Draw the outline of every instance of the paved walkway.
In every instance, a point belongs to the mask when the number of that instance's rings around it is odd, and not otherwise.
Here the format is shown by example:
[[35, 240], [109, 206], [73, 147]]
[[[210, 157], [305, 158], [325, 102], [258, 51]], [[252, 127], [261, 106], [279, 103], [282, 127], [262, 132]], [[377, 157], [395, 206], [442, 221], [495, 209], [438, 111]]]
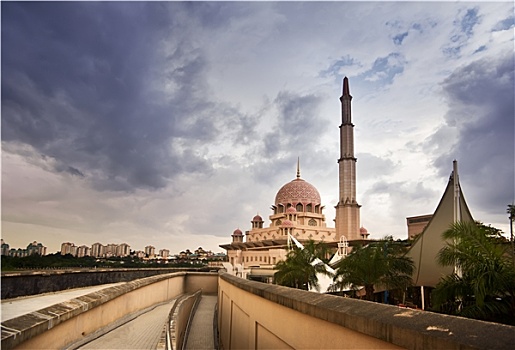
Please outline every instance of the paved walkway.
[[187, 350], [214, 350], [214, 332], [213, 327], [215, 307], [217, 302], [217, 295], [203, 295], [197, 308], [193, 318], [188, 337], [185, 348]]
[[77, 349], [156, 349], [161, 337], [164, 328], [167, 322], [169, 313], [176, 299], [158, 305], [146, 312], [82, 346]]
[[106, 288], [125, 283], [124, 281], [119, 283], [105, 284], [89, 287], [72, 289], [68, 290], [15, 298], [2, 300], [1, 305], [1, 322], [27, 314], [62, 302]]
[[[99, 330], [96, 338], [87, 343], [82, 342], [77, 349], [156, 349], [161, 339], [163, 329], [167, 322], [169, 313], [173, 306], [175, 299], [155, 306], [135, 315], [128, 315], [126, 320], [120, 320], [110, 329]], [[59, 303], [109, 287], [120, 284], [120, 283], [102, 285], [24, 297], [2, 300], [1, 307], [1, 322]], [[217, 295], [203, 295], [200, 301], [193, 318], [185, 348], [191, 350], [202, 350], [215, 349], [214, 343], [215, 339], [213, 327], [215, 307], [217, 302]]]

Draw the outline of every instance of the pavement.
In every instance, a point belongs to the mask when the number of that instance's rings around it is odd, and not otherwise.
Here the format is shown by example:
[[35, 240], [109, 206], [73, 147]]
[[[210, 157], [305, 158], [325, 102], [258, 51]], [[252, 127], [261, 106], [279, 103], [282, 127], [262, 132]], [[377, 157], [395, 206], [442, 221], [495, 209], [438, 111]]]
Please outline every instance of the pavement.
[[164, 328], [167, 323], [169, 313], [176, 299], [173, 299], [155, 306], [146, 312], [141, 314], [135, 318], [106, 333], [84, 345], [75, 349], [156, 349], [163, 333]]
[[[163, 330], [167, 322], [169, 314], [176, 300], [172, 299], [163, 303], [158, 304], [118, 321], [114, 324], [99, 330], [88, 339], [71, 346], [74, 349], [156, 349], [162, 338]], [[73, 289], [69, 290], [11, 299], [1, 300], [1, 322], [20, 316], [84, 295], [106, 288], [114, 286], [125, 282]], [[217, 295], [203, 295], [198, 305], [191, 324], [185, 348], [191, 350], [200, 350], [215, 349], [215, 342], [213, 325], [215, 309], [217, 301]]]
[[56, 304], [60, 303], [106, 288], [125, 283], [125, 282], [106, 284], [82, 288], [71, 289], [63, 291], [47, 293], [10, 299], [1, 300], [1, 322], [15, 318]]
[[217, 301], [217, 295], [203, 295], [198, 305], [192, 321], [185, 347], [186, 350], [215, 350], [214, 341], [214, 318], [215, 308]]

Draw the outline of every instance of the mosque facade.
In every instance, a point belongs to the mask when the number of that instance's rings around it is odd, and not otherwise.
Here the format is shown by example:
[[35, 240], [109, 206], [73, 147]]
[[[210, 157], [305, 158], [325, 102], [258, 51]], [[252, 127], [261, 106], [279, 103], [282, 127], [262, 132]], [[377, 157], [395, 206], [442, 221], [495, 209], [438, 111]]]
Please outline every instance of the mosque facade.
[[274, 271], [273, 269], [276, 263], [286, 258], [289, 234], [301, 242], [312, 240], [317, 242], [324, 241], [335, 248], [342, 238], [348, 241], [366, 240], [369, 234], [365, 228], [359, 227], [360, 221], [360, 206], [356, 199], [356, 164], [357, 160], [354, 155], [353, 125], [351, 115], [351, 99], [348, 80], [346, 76], [343, 82], [343, 92], [340, 98], [341, 110], [340, 140], [339, 177], [339, 201], [335, 207], [336, 211], [335, 228], [327, 227], [319, 192], [313, 185], [301, 178], [299, 161], [297, 165], [297, 171], [296, 178], [282, 186], [277, 193], [275, 199], [269, 219], [270, 224], [266, 228], [263, 218], [257, 214], [251, 221], [251, 228], [244, 233], [238, 228], [232, 233], [232, 243], [219, 246], [226, 250], [229, 261], [237, 274], [249, 277], [257, 276], [262, 280], [272, 279]]

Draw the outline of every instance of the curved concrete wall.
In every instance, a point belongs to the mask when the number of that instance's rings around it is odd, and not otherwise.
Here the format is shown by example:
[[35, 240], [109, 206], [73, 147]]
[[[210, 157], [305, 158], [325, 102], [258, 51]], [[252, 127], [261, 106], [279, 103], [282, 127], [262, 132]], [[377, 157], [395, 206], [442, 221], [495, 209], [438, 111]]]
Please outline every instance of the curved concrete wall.
[[218, 273], [180, 272], [170, 274], [148, 277], [112, 287], [45, 308], [7, 321], [2, 322], [2, 349], [62, 349], [68, 345], [79, 341], [97, 330], [130, 314], [167, 300], [173, 299], [182, 294], [197, 291], [189, 288], [202, 289], [204, 293], [216, 293]]
[[2, 323], [2, 349], [61, 349], [128, 315], [164, 301], [176, 298], [181, 294], [194, 292], [200, 288], [204, 294], [218, 293], [218, 324], [220, 349], [399, 349], [512, 349], [515, 342], [515, 327], [409, 309], [340, 297], [315, 293], [241, 279], [227, 274], [182, 272], [145, 278], [109, 288], [58, 304]]
[[242, 279], [222, 272], [219, 281], [219, 325], [220, 349], [396, 349], [400, 348], [417, 349], [512, 349], [515, 342], [515, 327], [492, 323], [381, 304], [366, 301], [304, 291]]

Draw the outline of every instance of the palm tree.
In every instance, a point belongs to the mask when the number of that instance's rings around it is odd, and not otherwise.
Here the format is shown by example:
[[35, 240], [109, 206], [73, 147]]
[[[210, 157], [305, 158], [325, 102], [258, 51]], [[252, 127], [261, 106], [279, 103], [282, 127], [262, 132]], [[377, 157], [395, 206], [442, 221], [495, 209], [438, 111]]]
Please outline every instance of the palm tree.
[[306, 290], [314, 289], [319, 290], [317, 273], [321, 273], [328, 274], [323, 263], [327, 262], [327, 254], [328, 250], [326, 245], [322, 242], [315, 243], [312, 239], [305, 244], [303, 249], [295, 247], [289, 251], [285, 260], [276, 264], [277, 271], [274, 276], [277, 284], [294, 288]]
[[336, 271], [334, 289], [338, 288], [342, 289], [348, 286], [355, 290], [365, 287], [365, 299], [372, 301], [374, 292], [374, 286], [382, 286], [388, 289], [406, 288], [412, 284], [411, 276], [414, 269], [414, 264], [411, 258], [404, 256], [404, 247], [393, 240], [392, 236], [388, 236], [376, 242], [372, 242], [365, 246], [356, 248], [345, 258], [339, 261], [335, 267]]
[[515, 319], [515, 270], [510, 260], [506, 245], [489, 235], [489, 231], [483, 226], [475, 222], [455, 222], [449, 229], [443, 233], [443, 237], [449, 242], [438, 254], [438, 262], [445, 266], [456, 266], [456, 272], [441, 279], [432, 294], [433, 308], [437, 311], [473, 318], [506, 323], [513, 323]]

